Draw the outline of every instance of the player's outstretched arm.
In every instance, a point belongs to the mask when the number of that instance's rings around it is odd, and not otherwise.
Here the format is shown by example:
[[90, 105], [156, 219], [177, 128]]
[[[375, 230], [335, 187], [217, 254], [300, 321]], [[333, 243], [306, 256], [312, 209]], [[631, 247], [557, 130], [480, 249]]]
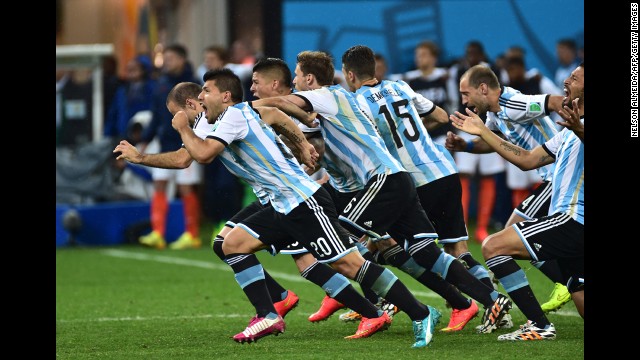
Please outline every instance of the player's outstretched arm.
[[448, 115], [445, 110], [440, 107], [436, 105], [434, 111], [425, 116], [421, 118], [424, 126], [428, 130], [433, 130], [449, 122]]
[[272, 107], [276, 107], [285, 113], [296, 118], [305, 125], [309, 127], [315, 127], [318, 125], [314, 121], [316, 117], [316, 113], [309, 113], [306, 111], [312, 109], [307, 109], [308, 105], [304, 100], [297, 96], [293, 95], [287, 95], [285, 96], [280, 96], [256, 100], [252, 101], [252, 107], [258, 107], [267, 106]]
[[479, 116], [467, 108], [465, 115], [457, 111], [450, 116], [453, 126], [470, 134], [479, 136], [492, 148], [504, 158], [518, 167], [523, 170], [528, 170], [537, 168], [552, 163], [555, 159], [551, 156], [540, 146], [538, 146], [532, 150], [528, 151], [503, 139], [489, 129], [479, 117]]
[[141, 154], [135, 147], [125, 140], [123, 140], [114, 148], [113, 153], [121, 153], [115, 158], [119, 160], [123, 159], [131, 163], [144, 165], [152, 167], [172, 169], [180, 169], [187, 168], [193, 160], [187, 151], [183, 148], [179, 149], [175, 151], [155, 154]]
[[189, 124], [187, 114], [183, 111], [177, 111], [172, 120], [172, 126], [180, 135], [184, 147], [192, 159], [196, 160], [198, 163], [205, 164], [211, 163], [223, 150], [224, 152], [225, 145], [220, 141], [213, 139], [202, 139], [197, 136]]

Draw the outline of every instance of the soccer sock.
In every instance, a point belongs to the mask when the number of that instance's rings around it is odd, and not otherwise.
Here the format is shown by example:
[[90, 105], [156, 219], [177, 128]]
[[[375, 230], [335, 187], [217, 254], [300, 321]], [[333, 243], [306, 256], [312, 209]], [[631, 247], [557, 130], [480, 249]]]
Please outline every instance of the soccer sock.
[[264, 272], [265, 282], [270, 295], [273, 301], [276, 302], [284, 300], [288, 294], [288, 290], [283, 287], [274, 279], [272, 277], [267, 271], [263, 269]]
[[555, 283], [566, 284], [566, 282], [563, 277], [561, 270], [556, 259], [551, 260], [539, 261], [531, 260], [531, 264], [537, 268], [545, 275]]
[[235, 274], [235, 278], [247, 297], [254, 307], [258, 317], [266, 317], [269, 313], [277, 314], [265, 282], [264, 270], [260, 262], [254, 254], [230, 254], [226, 256], [225, 261], [231, 267]]
[[512, 208], [516, 208], [529, 196], [531, 192], [527, 189], [512, 189]]
[[167, 214], [168, 212], [168, 202], [167, 197], [165, 192], [155, 191], [152, 197], [151, 204], [151, 226], [153, 230], [159, 233], [164, 237], [165, 235]]
[[[372, 303], [376, 304], [380, 301], [378, 294], [375, 292], [370, 288], [361, 286], [362, 294], [363, 292], [364, 297]], [[376, 263], [372, 253], [367, 250], [365, 253], [361, 252], [361, 254], [365, 260], [372, 261], [370, 262]], [[364, 246], [358, 243], [359, 244], [358, 248], [360, 249], [360, 247], [364, 247]]]
[[185, 227], [186, 231], [190, 233], [194, 237], [199, 237], [200, 217], [200, 206], [198, 198], [196, 193], [192, 191], [182, 196], [183, 206], [183, 210], [185, 222]]
[[496, 185], [494, 176], [482, 176], [480, 180], [480, 184], [478, 204], [477, 228], [486, 229], [488, 228], [489, 223], [494, 206], [496, 194]]
[[524, 272], [512, 257], [508, 256], [495, 256], [486, 261], [488, 267], [493, 272], [505, 289], [513, 301], [523, 313], [527, 319], [535, 322], [537, 327], [543, 328], [550, 323], [544, 313], [531, 288]]
[[360, 293], [354, 288], [346, 277], [338, 273], [326, 264], [315, 262], [302, 272], [301, 275], [308, 280], [319, 286], [331, 297], [358, 313], [367, 318], [374, 318], [382, 315], [382, 311], [377, 309], [370, 301], [366, 301]]
[[449, 302], [454, 309], [467, 309], [471, 304], [468, 299], [463, 296], [455, 287], [446, 281], [440, 276], [428, 270], [415, 262], [413, 258], [397, 244], [386, 250], [382, 255], [387, 263], [399, 269], [408, 274], [431, 290], [435, 292]]
[[213, 242], [212, 249], [217, 256], [223, 261], [225, 261], [225, 255], [222, 249], [222, 245], [224, 241], [224, 237], [220, 236], [221, 235], [216, 235]]
[[482, 282], [489, 287], [493, 288], [493, 284], [491, 280], [488, 272], [478, 261], [474, 259], [470, 252], [466, 252], [458, 256], [458, 260], [459, 259], [463, 261], [467, 264], [468, 270], [471, 274]]
[[462, 263], [458, 261], [451, 255], [441, 250], [435, 243], [435, 239], [431, 238], [413, 241], [409, 247], [409, 254], [422, 266], [439, 275], [451, 284], [455, 286], [461, 291], [485, 306], [492, 306], [498, 294], [492, 287], [488, 287], [469, 272]]
[[470, 200], [470, 195], [471, 191], [470, 186], [470, 176], [460, 176], [461, 188], [462, 189], [461, 200], [463, 208], [464, 217], [465, 223], [469, 224], [468, 223], [468, 212]]
[[409, 316], [412, 321], [422, 320], [429, 316], [429, 310], [424, 304], [420, 303], [399, 279], [388, 269], [367, 260], [357, 272], [355, 280], [364, 287], [373, 289], [379, 295], [395, 305]]

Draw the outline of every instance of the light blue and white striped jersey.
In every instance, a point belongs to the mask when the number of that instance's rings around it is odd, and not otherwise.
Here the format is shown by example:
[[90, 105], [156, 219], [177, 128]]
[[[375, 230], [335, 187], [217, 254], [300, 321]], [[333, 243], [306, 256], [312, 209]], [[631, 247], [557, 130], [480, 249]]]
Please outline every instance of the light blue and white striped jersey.
[[434, 143], [423, 124], [421, 118], [434, 111], [436, 107], [432, 101], [417, 93], [405, 82], [401, 80], [393, 81], [384, 80], [374, 86], [363, 86], [355, 92], [358, 104], [369, 117], [373, 119], [385, 143], [386, 147], [393, 156], [400, 161], [403, 166], [411, 175], [417, 187], [458, 172], [455, 162], [449, 151], [439, 144]]
[[[552, 180], [552, 191], [549, 215], [560, 212], [568, 214], [574, 219], [584, 225], [584, 143], [569, 129], [565, 128], [550, 140], [542, 145], [545, 150], [551, 155], [555, 157], [555, 167]], [[582, 117], [581, 121], [584, 125], [584, 120]]]
[[[204, 112], [202, 112], [196, 116], [196, 117], [193, 129], [195, 134], [202, 139], [206, 138], [209, 133], [214, 130], [214, 124], [210, 124], [208, 123]], [[252, 190], [262, 205], [266, 205], [269, 201], [268, 193], [257, 183], [252, 186]], [[247, 171], [234, 164], [225, 165], [231, 173], [240, 178], [244, 178], [248, 175]]]
[[337, 190], [341, 192], [349, 192], [361, 190], [372, 177], [378, 174], [392, 174], [405, 170], [399, 162], [387, 151], [383, 141], [372, 122], [357, 105], [354, 96], [340, 85], [335, 85], [312, 90], [297, 92], [293, 94], [302, 98], [309, 104], [313, 111], [318, 113], [322, 132], [325, 142], [325, 152], [322, 164], [330, 175], [330, 184]]
[[[526, 95], [517, 90], [507, 86], [503, 86], [502, 92], [499, 98], [499, 104], [501, 109], [498, 113], [488, 111], [486, 124], [489, 129], [501, 131], [509, 141], [527, 150], [531, 150], [537, 146], [541, 145], [556, 135], [558, 131], [555, 123], [548, 115], [547, 103], [549, 95], [544, 94], [538, 95]], [[550, 164], [537, 169], [537, 171], [543, 181], [551, 181], [554, 164]]]
[[226, 146], [220, 157], [223, 163], [230, 171], [243, 179], [254, 188], [256, 193], [262, 190], [266, 192], [274, 209], [280, 213], [287, 214], [301, 203], [308, 199], [319, 189], [320, 185], [309, 177], [304, 171], [291, 152], [279, 138], [273, 129], [261, 119], [256, 111], [246, 102], [242, 102], [229, 107], [221, 114], [213, 125], [213, 130], [205, 136], [222, 142]]

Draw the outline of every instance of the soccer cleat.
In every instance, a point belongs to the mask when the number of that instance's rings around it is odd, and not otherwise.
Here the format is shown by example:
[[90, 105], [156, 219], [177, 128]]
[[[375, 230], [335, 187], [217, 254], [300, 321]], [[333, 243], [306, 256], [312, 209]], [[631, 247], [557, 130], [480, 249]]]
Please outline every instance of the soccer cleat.
[[560, 283], [556, 283], [548, 301], [541, 305], [542, 310], [546, 313], [559, 310], [564, 304], [568, 303], [571, 299], [571, 295], [566, 287]]
[[140, 236], [139, 239], [140, 244], [153, 248], [160, 250], [164, 250], [166, 246], [166, 242], [164, 238], [160, 233], [156, 231], [152, 231], [152, 232], [146, 235]]
[[[511, 315], [511, 314], [506, 313], [503, 317], [498, 324], [497, 328], [500, 329], [509, 329], [513, 327], [514, 326]], [[475, 327], [476, 331], [480, 332], [480, 331], [483, 327], [483, 326], [485, 319], [485, 315], [483, 315], [482, 322], [483, 323]]]
[[283, 318], [293, 309], [298, 305], [299, 301], [299, 297], [291, 290], [287, 290], [287, 295], [285, 299], [277, 302], [274, 302], [274, 306], [278, 314]]
[[383, 312], [382, 316], [375, 318], [370, 318], [362, 317], [361, 321], [355, 334], [354, 335], [346, 336], [345, 339], [355, 339], [368, 337], [374, 334], [374, 333], [383, 331], [387, 329], [391, 324], [392, 320], [386, 312]]
[[327, 295], [326, 294], [322, 301], [319, 309], [314, 313], [308, 317], [308, 320], [312, 322], [317, 322], [326, 320], [334, 313], [338, 310], [343, 308], [346, 306], [341, 303]]
[[[380, 298], [378, 302], [374, 305], [379, 309], [385, 311], [389, 316], [391, 318], [401, 310], [398, 307], [384, 299]], [[362, 315], [352, 310], [347, 311], [349, 312], [344, 313], [339, 316], [339, 320], [346, 322], [356, 321], [361, 319]]]
[[503, 294], [499, 294], [493, 305], [489, 308], [486, 309], [483, 318], [484, 319], [482, 327], [477, 331], [480, 333], [490, 333], [497, 329], [500, 322], [504, 316], [512, 308], [512, 303], [510, 299]]
[[450, 321], [448, 325], [439, 331], [446, 332], [450, 332], [459, 331], [463, 329], [469, 321], [477, 316], [479, 312], [479, 309], [476, 303], [471, 299], [471, 306], [466, 309], [453, 309], [451, 315]]
[[539, 328], [532, 322], [529, 320], [523, 325], [521, 325], [519, 329], [511, 333], [506, 334], [498, 336], [498, 341], [520, 341], [543, 340], [554, 340], [556, 337], [556, 332], [555, 327], [552, 322], [546, 329]]
[[339, 316], [339, 320], [344, 322], [348, 322], [357, 321], [361, 319], [362, 315], [352, 310], [349, 310]]
[[178, 250], [195, 248], [194, 249], [200, 248], [201, 244], [201, 240], [197, 237], [193, 237], [189, 232], [184, 232], [177, 240], [169, 244], [169, 248], [173, 250]]
[[413, 321], [412, 322], [413, 329], [415, 341], [411, 348], [420, 348], [428, 346], [432, 339], [435, 328], [439, 321], [442, 314], [436, 309], [428, 305], [427, 306], [430, 312], [429, 316], [423, 320]]
[[259, 317], [255, 316], [253, 317], [244, 331], [233, 336], [233, 340], [240, 343], [248, 342], [247, 343], [255, 342], [261, 338], [272, 334], [277, 336], [285, 331], [285, 323], [281, 316], [278, 315], [275, 319], [269, 319], [265, 317]]
[[381, 297], [379, 302], [374, 305], [377, 307], [381, 310], [385, 311], [389, 316], [391, 318], [401, 310], [396, 306], [385, 299]]

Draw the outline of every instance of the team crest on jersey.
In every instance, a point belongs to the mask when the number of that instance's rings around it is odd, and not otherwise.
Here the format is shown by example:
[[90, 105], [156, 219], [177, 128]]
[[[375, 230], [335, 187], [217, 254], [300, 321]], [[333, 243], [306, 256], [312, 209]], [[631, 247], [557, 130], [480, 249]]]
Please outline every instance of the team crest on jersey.
[[529, 106], [529, 111], [534, 112], [539, 112], [541, 111], [541, 107], [540, 103], [534, 102], [536, 103], [531, 103]]

